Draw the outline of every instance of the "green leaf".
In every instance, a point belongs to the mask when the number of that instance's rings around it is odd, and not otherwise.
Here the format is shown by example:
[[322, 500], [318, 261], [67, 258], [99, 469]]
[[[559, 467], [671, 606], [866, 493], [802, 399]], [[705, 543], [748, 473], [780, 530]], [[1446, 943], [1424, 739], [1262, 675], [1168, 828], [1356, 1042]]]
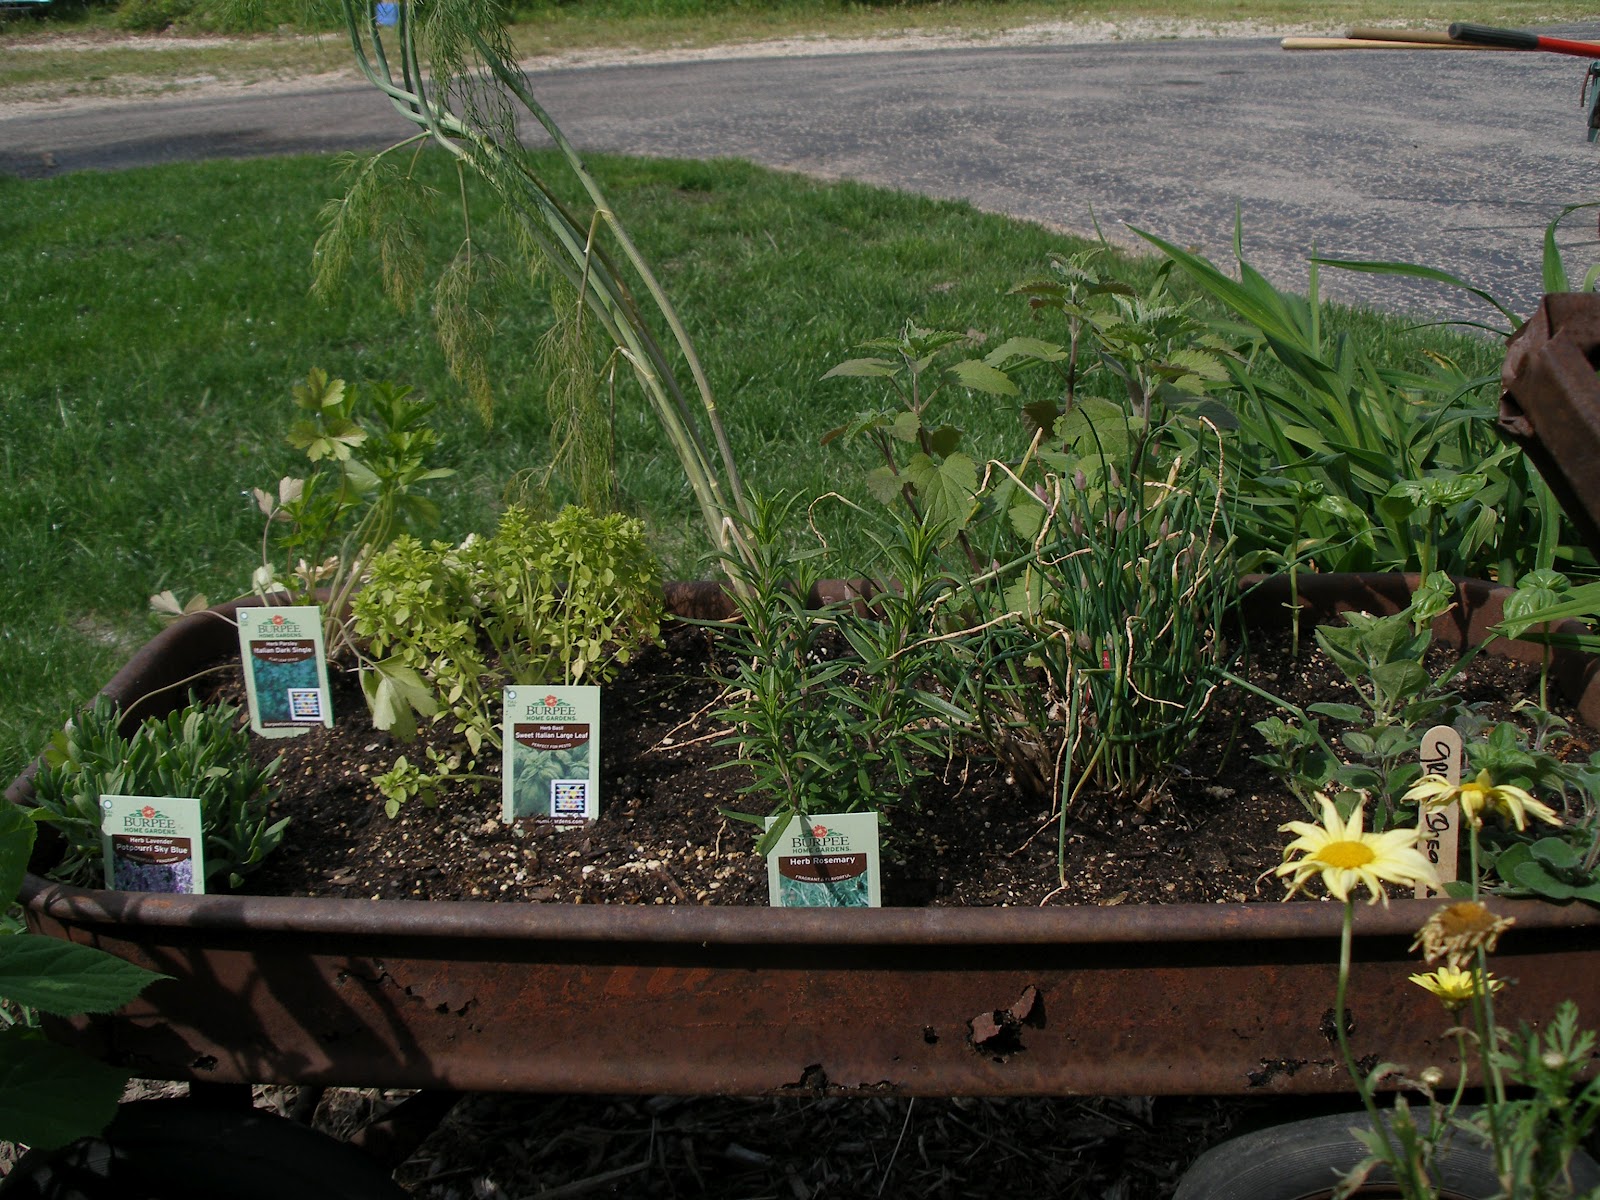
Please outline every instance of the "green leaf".
[[882, 504], [891, 505], [901, 496], [903, 486], [905, 481], [886, 465], [874, 469], [867, 474], [864, 482], [869, 493]]
[[0, 912], [10, 905], [20, 890], [35, 840], [36, 828], [35, 821], [20, 809], [5, 803], [0, 809]]
[[1353, 723], [1362, 721], [1365, 717], [1365, 712], [1358, 706], [1343, 703], [1329, 702], [1319, 702], [1307, 706], [1307, 711], [1327, 716], [1339, 720]]
[[1012, 527], [1019, 537], [1030, 542], [1037, 536], [1042, 526], [1046, 508], [1032, 493], [1019, 490], [1013, 502], [1008, 509], [1008, 514]]
[[44, 1150], [56, 1149], [80, 1138], [100, 1133], [112, 1119], [130, 1074], [47, 1041], [37, 1030], [16, 1026], [0, 1032], [0, 1138]]
[[439, 706], [433, 690], [415, 669], [402, 665], [397, 659], [389, 658], [374, 663], [360, 675], [361, 686], [376, 728], [390, 732], [404, 741], [411, 741], [417, 734], [416, 716], [431, 718], [438, 712]]
[[94, 948], [26, 932], [0, 940], [0, 996], [18, 1004], [63, 1016], [114, 1011], [135, 998], [146, 985], [164, 977]]
[[964, 387], [989, 395], [1010, 396], [1018, 395], [1019, 390], [1006, 374], [985, 362], [978, 360], [967, 360], [954, 364], [949, 371]]
[[918, 440], [922, 427], [921, 420], [917, 413], [907, 410], [898, 413], [890, 424], [890, 433], [896, 440], [907, 443], [914, 443]]
[[862, 358], [848, 360], [837, 365], [824, 374], [823, 379], [842, 377], [892, 377], [898, 373], [899, 368], [893, 363], [887, 360], [878, 358]]
[[960, 430], [953, 426], [945, 425], [931, 432], [929, 442], [932, 452], [942, 457], [947, 457], [955, 451], [961, 440], [962, 434]]
[[1511, 882], [1554, 900], [1568, 900], [1574, 898], [1578, 889], [1558, 879], [1537, 862], [1528, 861], [1519, 865], [1512, 873]]
[[924, 515], [930, 526], [943, 528], [950, 538], [967, 525], [977, 487], [977, 472], [975, 462], [965, 454], [954, 453], [937, 465], [927, 455], [918, 453], [907, 465], [906, 471], [924, 505]]
[[1068, 352], [1059, 345], [1028, 337], [1019, 336], [1010, 338], [985, 356], [984, 362], [995, 368], [1003, 370], [1017, 362], [1037, 361], [1050, 363], [1062, 361], [1069, 357]]
[[1530, 851], [1534, 859], [1553, 871], [1572, 870], [1580, 866], [1581, 856], [1570, 844], [1560, 838], [1549, 837], [1543, 838], [1532, 844]]
[[1080, 455], [1120, 460], [1127, 455], [1129, 443], [1129, 417], [1121, 406], [1097, 397], [1081, 398], [1075, 407], [1057, 421], [1054, 434], [1061, 443]]

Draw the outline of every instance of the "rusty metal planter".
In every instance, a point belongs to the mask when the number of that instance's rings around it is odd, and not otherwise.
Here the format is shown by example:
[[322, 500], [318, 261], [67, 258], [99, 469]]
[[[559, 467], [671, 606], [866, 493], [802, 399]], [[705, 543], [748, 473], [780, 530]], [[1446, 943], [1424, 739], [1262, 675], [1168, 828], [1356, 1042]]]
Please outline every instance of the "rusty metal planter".
[[[876, 1090], [911, 1095], [1317, 1093], [1349, 1087], [1330, 1038], [1340, 908], [1330, 904], [1239, 904], [1020, 909], [791, 910], [153, 896], [64, 887], [30, 875], [22, 894], [31, 928], [101, 948], [171, 976], [118, 1014], [55, 1025], [54, 1032], [142, 1075], [223, 1083], [259, 1082], [552, 1092], [754, 1094], [794, 1089]], [[1359, 911], [1351, 1004], [1356, 1055], [1445, 1065], [1453, 1052], [1437, 1002], [1405, 981], [1419, 967], [1407, 947], [1434, 902], [1404, 901]], [[1600, 1010], [1600, 914], [1589, 908], [1506, 901], [1495, 906], [1518, 919], [1496, 958], [1496, 972], [1518, 982], [1499, 1007], [1502, 1021], [1540, 1020], [1570, 996], [1592, 1024]], [[237, 650], [232, 625], [203, 615], [175, 625], [139, 654], [106, 690], [126, 706]], [[1406, 603], [1412, 581], [1398, 576], [1302, 577], [1301, 601], [1319, 621], [1346, 607], [1391, 612]], [[1441, 641], [1476, 641], [1499, 616], [1500, 595], [1486, 584], [1462, 583], [1458, 609], [1435, 626]], [[1561, 654], [1555, 673], [1590, 724], [1600, 724], [1600, 683], [1593, 660]], [[1282, 620], [1287, 589], [1276, 579], [1247, 593], [1246, 621]], [[676, 610], [716, 608], [716, 596], [684, 586], [670, 596]], [[1539, 648], [1498, 642], [1492, 650], [1530, 658]], [[26, 803], [26, 775], [7, 794]]]

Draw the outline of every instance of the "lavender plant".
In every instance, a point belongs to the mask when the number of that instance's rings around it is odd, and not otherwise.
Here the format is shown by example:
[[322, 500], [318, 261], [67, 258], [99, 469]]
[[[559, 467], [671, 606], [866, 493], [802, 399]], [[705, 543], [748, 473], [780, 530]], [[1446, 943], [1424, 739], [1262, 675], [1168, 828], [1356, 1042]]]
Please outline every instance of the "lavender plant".
[[106, 794], [191, 797], [200, 800], [208, 882], [219, 875], [235, 888], [280, 844], [289, 818], [272, 822], [269, 812], [277, 791], [271, 783], [279, 762], [257, 767], [250, 754], [250, 737], [234, 706], [193, 701], [163, 719], [149, 718], [125, 737], [120, 710], [103, 694], [52, 738], [34, 782], [38, 821], [60, 830], [66, 849], [51, 877], [90, 887], [101, 881], [102, 853], [100, 797]]

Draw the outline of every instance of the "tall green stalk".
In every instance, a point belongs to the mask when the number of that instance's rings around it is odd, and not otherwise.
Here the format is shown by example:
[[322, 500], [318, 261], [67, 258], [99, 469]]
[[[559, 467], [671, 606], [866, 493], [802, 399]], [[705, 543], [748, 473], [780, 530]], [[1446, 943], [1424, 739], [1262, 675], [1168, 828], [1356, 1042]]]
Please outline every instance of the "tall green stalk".
[[[433, 0], [420, 12], [416, 0], [401, 0], [393, 30], [381, 29], [370, 5], [340, 0], [358, 69], [428, 138], [491, 188], [535, 257], [559, 273], [631, 367], [695, 497], [713, 546], [726, 563], [736, 544], [727, 522], [748, 523], [749, 511], [740, 472], [710, 384], [681, 318], [574, 147], [533, 95], [503, 32], [498, 4], [481, 0]], [[589, 217], [571, 211], [537, 172], [517, 138], [513, 100], [546, 130], [593, 207]], [[697, 405], [688, 400], [670, 356], [652, 327], [662, 322], [690, 377]], [[615, 243], [616, 257], [602, 243], [602, 230]], [[634, 285], [649, 299], [642, 306]]]

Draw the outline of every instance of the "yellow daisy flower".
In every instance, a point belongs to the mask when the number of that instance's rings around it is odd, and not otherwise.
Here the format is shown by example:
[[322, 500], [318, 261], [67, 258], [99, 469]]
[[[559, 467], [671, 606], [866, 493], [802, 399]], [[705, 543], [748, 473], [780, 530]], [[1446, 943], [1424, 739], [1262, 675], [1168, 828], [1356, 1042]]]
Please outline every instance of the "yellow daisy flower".
[[1525, 828], [1527, 815], [1531, 814], [1548, 824], [1561, 825], [1561, 820], [1554, 811], [1520, 787], [1494, 784], [1488, 769], [1480, 772], [1475, 779], [1453, 786], [1444, 776], [1436, 774], [1425, 775], [1406, 792], [1404, 799], [1409, 802], [1414, 801], [1428, 808], [1439, 808], [1458, 801], [1463, 817], [1474, 826], [1481, 826], [1483, 811], [1492, 810], [1508, 815], [1519, 831]]
[[[1438, 886], [1436, 871], [1416, 846], [1416, 829], [1398, 829], [1376, 834], [1364, 832], [1364, 808], [1358, 804], [1347, 824], [1341, 819], [1335, 805], [1326, 796], [1320, 796], [1324, 823], [1290, 822], [1279, 829], [1300, 835], [1284, 849], [1284, 860], [1273, 873], [1289, 877], [1287, 899], [1319, 873], [1328, 892], [1341, 901], [1348, 901], [1350, 888], [1359, 882], [1369, 890], [1371, 903], [1388, 900], [1382, 881], [1410, 887], [1420, 882]], [[1290, 861], [1297, 851], [1304, 857]]]
[[1480, 974], [1475, 970], [1464, 970], [1446, 966], [1430, 973], [1410, 975], [1410, 981], [1422, 987], [1439, 998], [1448, 1010], [1455, 1011], [1478, 996], [1500, 990], [1504, 985], [1504, 981], [1497, 979], [1490, 973]]

